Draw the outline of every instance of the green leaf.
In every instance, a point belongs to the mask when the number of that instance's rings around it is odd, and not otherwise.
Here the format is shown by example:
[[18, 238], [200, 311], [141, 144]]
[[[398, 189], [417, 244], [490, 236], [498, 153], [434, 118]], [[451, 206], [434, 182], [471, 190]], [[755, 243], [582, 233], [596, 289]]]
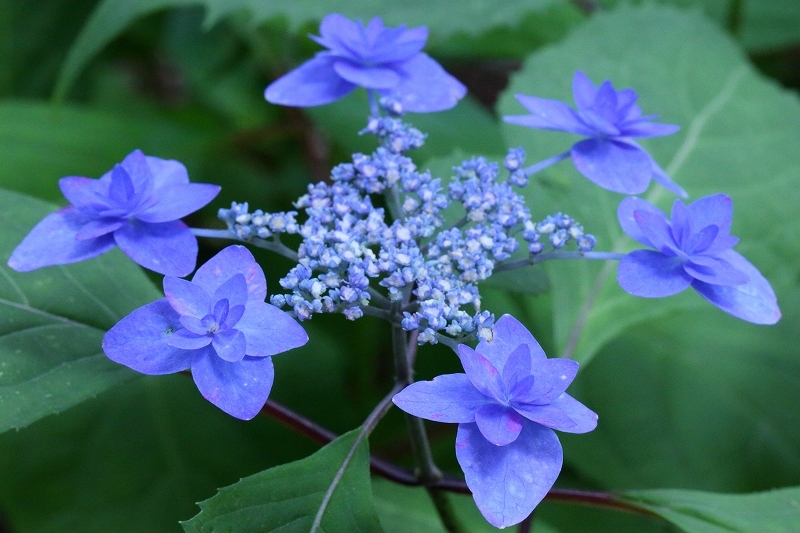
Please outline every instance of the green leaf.
[[[800, 5], [794, 0], [656, 0], [660, 3], [675, 6], [696, 8], [712, 19], [716, 21], [724, 28], [731, 29], [731, 17], [738, 19], [735, 31], [744, 47], [751, 51], [766, 51], [800, 42]], [[613, 6], [624, 3], [620, 0], [600, 0], [603, 6]], [[738, 4], [739, 13], [734, 17], [730, 9]], [[635, 3], [643, 3], [643, 0], [636, 0]], [[632, 0], [624, 0], [630, 4]]]
[[272, 468], [243, 479], [233, 485], [221, 489], [217, 495], [199, 504], [201, 512], [189, 521], [182, 523], [187, 533], [215, 532], [260, 533], [275, 532], [288, 533], [309, 531], [323, 504], [323, 500], [345, 462], [349, 460], [324, 512], [318, 531], [330, 533], [382, 532], [378, 518], [373, 507], [369, 476], [369, 450], [366, 438], [358, 442], [360, 428], [345, 434], [307, 458]]
[[63, 202], [57, 183], [58, 179], [66, 175], [100, 176], [134, 149], [141, 148], [147, 153], [164, 158], [177, 158], [186, 162], [186, 157], [201, 153], [209, 140], [205, 134], [191, 131], [157, 117], [105, 112], [70, 106], [54, 107], [50, 104], [11, 100], [0, 103], [0, 186], [38, 196], [45, 199]]
[[211, 26], [222, 18], [238, 10], [248, 10], [254, 23], [276, 16], [286, 16], [294, 28], [312, 20], [319, 20], [329, 13], [338, 12], [350, 17], [368, 20], [377, 15], [381, 16], [388, 25], [406, 24], [410, 26], [424, 25], [444, 34], [461, 31], [477, 34], [493, 27], [515, 24], [522, 15], [531, 11], [539, 11], [562, 0], [508, 0], [499, 4], [491, 0], [477, 0], [457, 6], [447, 2], [430, 2], [426, 0], [387, 3], [380, 0], [299, 0], [292, 2], [267, 2], [260, 0], [104, 0], [97, 7], [71, 49], [65, 62], [55, 90], [55, 98], [62, 98], [85, 66], [92, 58], [136, 19], [160, 10], [201, 4], [207, 11], [206, 25]]
[[622, 497], [639, 506], [648, 509], [676, 525], [687, 533], [795, 533], [800, 523], [800, 486], [751, 494], [719, 494], [680, 490], [661, 490], [624, 492]]
[[[687, 189], [693, 199], [724, 191], [734, 199], [733, 233], [742, 239], [737, 249], [752, 261], [772, 283], [782, 303], [800, 265], [800, 240], [790, 238], [799, 198], [800, 160], [794, 155], [800, 133], [800, 107], [796, 95], [785, 92], [755, 73], [732, 40], [698, 14], [653, 5], [598, 15], [563, 42], [529, 58], [500, 102], [501, 115], [520, 114], [524, 111], [512, 94], [523, 93], [572, 102], [571, 81], [574, 71], [582, 68], [596, 83], [610, 78], [618, 88], [635, 87], [644, 113], [659, 113], [664, 122], [682, 125], [679, 134], [641, 142], [670, 175]], [[553, 289], [554, 334], [557, 354], [572, 354], [582, 363], [588, 362], [603, 345], [633, 325], [692, 309], [716, 311], [690, 289], [680, 296], [655, 300], [635, 298], [621, 291], [615, 280], [616, 265], [578, 261], [546, 265]], [[621, 232], [615, 213], [622, 196], [600, 189], [577, 173], [569, 160], [547, 170], [525, 192], [536, 218], [557, 210], [572, 215], [598, 238], [598, 250], [626, 251], [640, 246]], [[531, 163], [564, 151], [576, 140], [573, 136], [506, 125], [503, 130], [509, 145], [521, 145], [528, 150]], [[654, 184], [645, 197], [667, 210], [674, 197]], [[746, 323], [736, 323], [733, 328], [749, 328]]]
[[142, 378], [111, 390], [56, 417], [48, 417], [20, 431], [6, 432], [0, 436], [0, 504], [7, 530], [22, 533], [129, 533], [181, 531], [178, 521], [195, 514], [196, 503], [214, 493], [217, 487], [234, 483], [241, 477], [313, 452], [318, 447], [263, 416], [247, 422], [234, 419], [203, 399], [189, 376], [174, 375]]
[[36, 223], [54, 209], [52, 205], [9, 191], [0, 189], [0, 271], [0, 431], [23, 427], [47, 415], [60, 412], [134, 376], [133, 372], [109, 360], [101, 350], [101, 341], [106, 330], [131, 311], [161, 296], [137, 265], [117, 250], [86, 262], [65, 266], [50, 267], [22, 274], [11, 270], [5, 263], [11, 252]]

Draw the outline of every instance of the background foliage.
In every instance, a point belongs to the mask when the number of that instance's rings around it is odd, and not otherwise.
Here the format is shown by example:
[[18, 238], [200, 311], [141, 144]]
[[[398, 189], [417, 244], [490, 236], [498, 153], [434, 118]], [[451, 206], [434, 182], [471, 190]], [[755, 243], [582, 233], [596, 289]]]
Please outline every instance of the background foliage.
[[[268, 467], [297, 460], [284, 468], [323, 470], [348, 442], [340, 440], [312, 455], [319, 447], [264, 418], [245, 423], [231, 419], [203, 401], [186, 377], [139, 378], [105, 359], [98, 347], [103, 331], [129, 311], [159, 296], [156, 284], [120, 254], [22, 275], [4, 266], [9, 253], [31, 226], [61, 200], [56, 181], [65, 174], [97, 177], [134, 148], [185, 162], [194, 181], [222, 184], [223, 193], [189, 223], [220, 228], [214, 212], [235, 199], [266, 210], [280, 210], [354, 150], [371, 150], [370, 140], [355, 135], [364, 123], [365, 99], [357, 93], [330, 106], [302, 111], [268, 105], [261, 96], [267, 83], [317, 51], [306, 35], [332, 9], [363, 18], [380, 15], [389, 23], [430, 26], [428, 51], [469, 87], [471, 95], [450, 112], [410, 119], [430, 136], [415, 160], [446, 179], [450, 164], [474, 153], [501, 158], [507, 146], [524, 145], [532, 162], [561, 151], [572, 141], [568, 135], [537, 132], [501, 123], [498, 116], [523, 112], [512, 96], [519, 92], [570, 101], [570, 81], [575, 68], [639, 92], [643, 109], [683, 128], [677, 135], [647, 143], [647, 149], [693, 197], [726, 191], [735, 202], [734, 233], [742, 238], [739, 248], [774, 285], [784, 317], [776, 327], [761, 327], [737, 321], [689, 293], [658, 302], [627, 297], [616, 285], [614, 265], [562, 264], [487, 283], [483, 305], [498, 314], [509, 311], [530, 326], [550, 356], [573, 355], [583, 366], [571, 392], [601, 415], [599, 429], [585, 436], [561, 435], [566, 460], [560, 486], [630, 491], [623, 496], [672, 521], [546, 502], [538, 509], [534, 532], [790, 532], [799, 530], [800, 442], [800, 227], [793, 219], [800, 206], [800, 3], [794, 0], [665, 0], [650, 2], [544, 0], [397, 2], [366, 0], [270, 2], [247, 0], [42, 0], [34, 9], [24, 0], [0, 1], [0, 364], [0, 499], [0, 531], [163, 532], [186, 531], [224, 531], [229, 499], [250, 495], [258, 503], [274, 488]], [[274, 398], [341, 434], [356, 427], [391, 385], [387, 325], [368, 317], [352, 324], [335, 315], [307, 322], [311, 340], [305, 348], [277, 356]], [[561, 209], [576, 218], [598, 237], [598, 249], [629, 250], [633, 245], [615, 224], [616, 195], [594, 188], [565, 162], [541, 174], [526, 191], [535, 218]], [[380, 519], [384, 531], [442, 532], [424, 491], [373, 480], [371, 494], [362, 468], [353, 490], [368, 532]], [[400, 415], [391, 412], [369, 441], [371, 452], [406, 464], [411, 454]], [[418, 379], [460, 370], [452, 351], [435, 346], [419, 352]], [[438, 463], [455, 474], [454, 427], [430, 426]], [[467, 497], [452, 496], [459, 514], [474, 532], [490, 531]], [[258, 255], [272, 288], [290, 265], [269, 255]], [[210, 258], [222, 245], [205, 241], [200, 254]], [[671, 200], [654, 189], [650, 199], [665, 208]], [[352, 531], [354, 526], [333, 523], [331, 531]], [[265, 527], [255, 505], [255, 532]]]

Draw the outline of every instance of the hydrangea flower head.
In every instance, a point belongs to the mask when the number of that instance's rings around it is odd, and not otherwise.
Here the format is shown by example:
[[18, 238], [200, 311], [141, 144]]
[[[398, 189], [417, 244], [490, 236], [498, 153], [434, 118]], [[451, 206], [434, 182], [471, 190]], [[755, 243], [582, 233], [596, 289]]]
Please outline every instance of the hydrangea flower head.
[[573, 79], [573, 93], [577, 110], [562, 101], [517, 94], [516, 98], [531, 114], [504, 117], [505, 122], [541, 129], [563, 131], [589, 137], [574, 144], [571, 149], [571, 156], [577, 170], [591, 181], [608, 190], [625, 194], [640, 194], [648, 188], [651, 178], [672, 192], [683, 197], [687, 196], [684, 190], [671, 180], [653, 159], [634, 139], [668, 135], [678, 131], [679, 126], [652, 122], [658, 116], [644, 115], [636, 103], [638, 96], [633, 89], [615, 90], [611, 82], [606, 80], [597, 88], [583, 72], [577, 70]]
[[191, 282], [171, 276], [164, 277], [165, 298], [139, 308], [116, 324], [104, 337], [103, 348], [109, 358], [144, 374], [155, 375], [174, 373], [190, 369], [196, 385], [205, 398], [230, 415], [245, 420], [253, 418], [263, 406], [271, 390], [274, 374], [271, 356], [303, 345], [309, 340], [304, 329], [286, 313], [266, 302], [266, 281], [263, 271], [246, 247], [235, 245], [224, 249], [197, 270]]
[[686, 206], [679, 199], [674, 202], [670, 219], [659, 209], [645, 200], [634, 197], [625, 198], [618, 208], [618, 219], [624, 231], [637, 241], [656, 250], [634, 250], [622, 258], [618, 270], [618, 282], [625, 291], [636, 296], [656, 298], [676, 294], [691, 286], [703, 297], [727, 313], [747, 321], [760, 324], [774, 324], [781, 316], [772, 287], [755, 267], [740, 254], [731, 249], [739, 240], [730, 234], [732, 215], [732, 201], [727, 195], [719, 194], [702, 198]]
[[327, 104], [347, 95], [357, 87], [375, 90], [381, 95], [395, 97], [405, 111], [418, 112], [432, 112], [452, 108], [467, 91], [461, 83], [444, 71], [439, 64], [422, 51], [428, 36], [427, 28], [385, 27], [380, 18], [375, 17], [365, 26], [359, 21], [355, 22], [340, 14], [331, 14], [322, 19], [319, 36], [310, 37], [327, 49], [271, 84], [265, 89], [265, 99], [274, 104], [303, 107]]
[[433, 381], [420, 381], [409, 386], [394, 397], [394, 403], [403, 410], [415, 416], [435, 421], [459, 424], [456, 443], [456, 454], [478, 507], [487, 520], [496, 527], [506, 527], [523, 521], [553, 486], [562, 466], [562, 448], [553, 429], [574, 433], [589, 432], [597, 426], [597, 415], [565, 392], [577, 373], [579, 363], [565, 359], [548, 359], [539, 344], [522, 324], [509, 315], [504, 315], [492, 326], [492, 338], [480, 342], [475, 350], [459, 344], [459, 356], [466, 373], [437, 376]]
[[64, 177], [59, 183], [62, 192], [71, 204], [49, 215], [36, 225], [11, 255], [7, 265], [18, 271], [29, 271], [46, 266], [72, 263], [95, 257], [117, 246], [140, 265], [165, 275], [184, 276], [194, 271], [198, 247], [196, 239], [187, 226], [179, 219], [205, 206], [218, 194], [220, 186], [190, 183], [186, 169], [180, 162], [145, 155], [137, 149], [98, 180], [81, 177]]

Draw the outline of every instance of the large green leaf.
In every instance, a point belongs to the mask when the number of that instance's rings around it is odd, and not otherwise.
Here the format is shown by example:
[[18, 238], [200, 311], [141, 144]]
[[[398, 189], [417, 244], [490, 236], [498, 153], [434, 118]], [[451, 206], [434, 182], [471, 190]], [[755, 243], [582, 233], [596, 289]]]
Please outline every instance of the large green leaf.
[[[679, 134], [642, 143], [693, 198], [724, 191], [733, 198], [735, 208], [733, 232], [742, 238], [738, 250], [750, 259], [772, 283], [782, 303], [800, 265], [800, 240], [792, 239], [796, 207], [800, 201], [800, 161], [795, 155], [800, 132], [800, 105], [797, 98], [761, 78], [750, 67], [734, 43], [716, 27], [697, 14], [652, 6], [599, 15], [558, 45], [530, 57], [521, 73], [515, 77], [500, 105], [501, 114], [519, 114], [524, 111], [511, 95], [521, 93], [571, 101], [571, 77], [580, 68], [597, 82], [610, 78], [617, 87], [635, 87], [645, 113], [660, 113], [664, 121], [682, 125]], [[581, 362], [589, 361], [600, 347], [632, 325], [692, 308], [709, 309], [710, 305], [690, 290], [676, 297], [657, 300], [640, 299], [625, 294], [616, 283], [614, 266], [581, 262], [546, 265], [554, 288], [553, 303], [556, 352], [572, 354]], [[639, 246], [621, 232], [615, 214], [621, 196], [600, 189], [578, 174], [568, 160], [545, 172], [526, 193], [536, 217], [558, 210], [571, 214], [598, 238], [598, 250], [626, 251]], [[531, 163], [567, 149], [574, 140], [571, 136], [507, 125], [503, 129], [509, 144], [526, 147]], [[671, 194], [654, 185], [646, 197], [667, 210], [672, 202]], [[731, 327], [750, 328], [741, 322]]]
[[624, 493], [623, 498], [652, 511], [678, 526], [687, 533], [795, 533], [800, 525], [800, 486], [778, 490], [749, 494], [718, 494], [679, 490], [663, 490], [628, 492]]
[[369, 475], [369, 451], [366, 439], [358, 441], [360, 430], [356, 429], [343, 435], [307, 458], [272, 468], [243, 479], [233, 485], [221, 489], [217, 495], [199, 504], [202, 512], [182, 525], [188, 533], [235, 532], [239, 533], [300, 532], [306, 533], [310, 531], [318, 512], [324, 512], [317, 531], [331, 533], [378, 533], [382, 530], [373, 506]]
[[203, 133], [196, 133], [156, 117], [108, 112], [69, 106], [54, 107], [46, 103], [10, 100], [0, 103], [0, 186], [48, 199], [64, 202], [57, 185], [58, 179], [66, 175], [78, 175], [97, 177], [110, 170], [114, 163], [122, 160], [128, 153], [137, 148], [143, 149], [146, 153], [164, 158], [177, 158], [186, 162], [187, 157], [201, 153], [209, 138]]
[[180, 531], [179, 521], [193, 515], [197, 509], [195, 502], [208, 497], [219, 487], [233, 483], [241, 477], [313, 452], [317, 446], [263, 417], [246, 422], [230, 417], [202, 398], [191, 378], [184, 376], [159, 376], [143, 378], [109, 391], [56, 417], [48, 417], [22, 430], [0, 434], [0, 502], [5, 526], [16, 533], [52, 533], [65, 532], [96, 533], [152, 533]]
[[221, 18], [235, 11], [248, 10], [254, 23], [276, 16], [286, 16], [294, 28], [310, 20], [318, 20], [332, 12], [339, 12], [351, 17], [367, 20], [379, 14], [388, 24], [426, 25], [438, 33], [447, 34], [458, 31], [477, 33], [499, 26], [516, 24], [521, 16], [527, 12], [540, 10], [564, 0], [508, 0], [500, 3], [490, 0], [476, 0], [458, 5], [445, 1], [433, 2], [422, 0], [389, 3], [378, 0], [299, 0], [291, 2], [281, 2], [257, 0], [103, 0], [88, 21], [69, 53], [56, 88], [56, 96], [63, 96], [86, 64], [92, 58], [136, 19], [160, 10], [201, 4], [207, 11], [206, 25], [212, 25]]
[[27, 273], [14, 272], [5, 264], [11, 252], [33, 226], [55, 206], [0, 188], [0, 360], [0, 431], [23, 427], [47, 415], [60, 412], [134, 376], [128, 369], [110, 361], [101, 350], [101, 341], [105, 331], [131, 311], [158, 298], [159, 294], [138, 266], [117, 250], [98, 258], [75, 265], [50, 267]]

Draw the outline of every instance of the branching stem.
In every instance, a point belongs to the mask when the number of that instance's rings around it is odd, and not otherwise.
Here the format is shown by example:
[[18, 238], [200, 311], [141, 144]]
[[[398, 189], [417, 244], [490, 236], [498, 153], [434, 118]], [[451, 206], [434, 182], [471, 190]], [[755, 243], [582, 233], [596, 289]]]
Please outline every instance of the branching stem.
[[192, 233], [199, 237], [216, 238], [234, 240], [247, 243], [257, 247], [275, 252], [293, 261], [297, 261], [298, 257], [297, 252], [286, 246], [276, 238], [270, 240], [258, 238], [243, 239], [239, 238], [228, 230], [217, 230], [198, 228], [191, 228]]
[[592, 252], [570, 251], [554, 251], [552, 252], [547, 252], [532, 256], [528, 258], [519, 260], [501, 263], [496, 266], [493, 271], [494, 273], [517, 269], [552, 260], [570, 260], [577, 259], [600, 260], [620, 260], [626, 254], [610, 252]]

